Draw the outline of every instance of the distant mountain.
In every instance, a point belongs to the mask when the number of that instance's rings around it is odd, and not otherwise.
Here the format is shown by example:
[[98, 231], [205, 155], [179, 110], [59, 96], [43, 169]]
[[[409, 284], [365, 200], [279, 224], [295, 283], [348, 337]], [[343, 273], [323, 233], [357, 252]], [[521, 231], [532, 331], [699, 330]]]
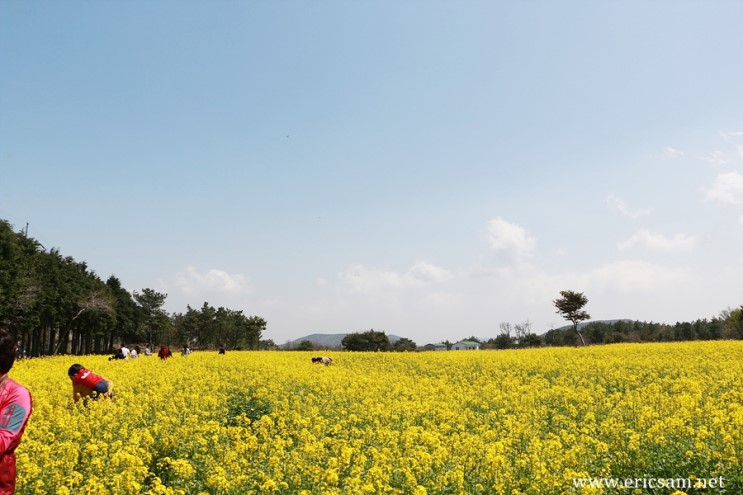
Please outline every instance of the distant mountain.
[[[316, 347], [333, 348], [341, 348], [343, 338], [348, 335], [348, 333], [334, 334], [326, 334], [314, 333], [288, 342], [278, 347], [288, 349], [296, 348], [302, 341], [311, 341]], [[402, 338], [395, 335], [387, 335], [387, 336], [391, 344]]]

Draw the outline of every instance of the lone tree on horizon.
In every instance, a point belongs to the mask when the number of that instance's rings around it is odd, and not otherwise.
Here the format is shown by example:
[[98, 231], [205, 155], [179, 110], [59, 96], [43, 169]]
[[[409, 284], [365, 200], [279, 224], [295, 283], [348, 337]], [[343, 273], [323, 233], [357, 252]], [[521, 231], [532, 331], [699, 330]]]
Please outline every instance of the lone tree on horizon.
[[580, 338], [582, 345], [586, 345], [584, 338], [578, 329], [578, 324], [582, 321], [592, 318], [587, 312], [582, 309], [587, 303], [588, 299], [583, 293], [566, 290], [560, 292], [561, 298], [554, 300], [553, 303], [557, 309], [557, 313], [563, 316], [563, 318], [572, 322], [574, 330]]

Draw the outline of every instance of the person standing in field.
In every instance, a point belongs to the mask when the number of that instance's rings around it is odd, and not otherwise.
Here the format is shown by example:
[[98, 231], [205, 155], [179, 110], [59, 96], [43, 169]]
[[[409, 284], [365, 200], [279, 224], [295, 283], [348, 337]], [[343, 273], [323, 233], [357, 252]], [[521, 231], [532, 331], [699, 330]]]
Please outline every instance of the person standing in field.
[[25, 352], [23, 346], [22, 341], [19, 340], [16, 345], [16, 352], [15, 350], [16, 359], [21, 359], [25, 357]]
[[159, 356], [161, 360], [164, 360], [172, 356], [172, 354], [168, 346], [162, 345], [164, 346], [161, 346], [159, 351], [158, 354], [158, 358]]
[[90, 371], [79, 364], [73, 364], [68, 371], [68, 375], [72, 381], [73, 393], [73, 398], [74, 402], [78, 402], [80, 398], [90, 397], [96, 400], [99, 396], [110, 397], [113, 401], [113, 382], [105, 378]]
[[15, 449], [19, 444], [32, 410], [32, 401], [30, 391], [7, 376], [12, 367], [16, 356], [16, 340], [7, 329], [0, 327], [0, 495], [11, 495], [15, 492], [16, 474], [16, 468]]

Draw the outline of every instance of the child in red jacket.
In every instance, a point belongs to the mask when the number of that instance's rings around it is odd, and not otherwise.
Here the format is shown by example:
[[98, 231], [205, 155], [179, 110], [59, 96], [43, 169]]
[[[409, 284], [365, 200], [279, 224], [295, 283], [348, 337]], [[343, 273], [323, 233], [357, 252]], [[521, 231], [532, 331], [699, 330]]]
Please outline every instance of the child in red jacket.
[[7, 374], [13, 365], [16, 354], [16, 340], [7, 329], [0, 327], [0, 495], [11, 495], [15, 492], [16, 470], [15, 449], [19, 444], [32, 410], [31, 395], [27, 389], [9, 378]]
[[101, 396], [112, 398], [113, 388], [113, 382], [88, 370], [79, 364], [73, 364], [68, 371], [68, 375], [72, 381], [73, 391], [73, 398], [76, 403], [81, 398], [91, 397], [95, 399]]

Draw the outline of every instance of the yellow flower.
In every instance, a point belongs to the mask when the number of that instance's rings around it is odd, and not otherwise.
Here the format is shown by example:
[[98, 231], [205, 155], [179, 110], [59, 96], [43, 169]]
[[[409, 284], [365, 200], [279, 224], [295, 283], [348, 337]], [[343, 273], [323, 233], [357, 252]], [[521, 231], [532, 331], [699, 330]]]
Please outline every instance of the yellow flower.
[[58, 493], [122, 495], [149, 493], [162, 495], [209, 494], [232, 495], [250, 493], [405, 494], [463, 493], [523, 494], [604, 493], [610, 491], [596, 486], [575, 487], [576, 480], [662, 473], [667, 478], [714, 477], [735, 480], [740, 472], [743, 440], [743, 409], [741, 405], [743, 341], [627, 345], [502, 351], [385, 354], [345, 353], [334, 368], [312, 367], [309, 352], [234, 352], [223, 356], [197, 351], [186, 359], [109, 362], [105, 356], [75, 356], [76, 360], [117, 383], [117, 402], [101, 401], [72, 404], [67, 356], [20, 360], [11, 371], [11, 377], [30, 388], [35, 410], [16, 453], [18, 495]]

